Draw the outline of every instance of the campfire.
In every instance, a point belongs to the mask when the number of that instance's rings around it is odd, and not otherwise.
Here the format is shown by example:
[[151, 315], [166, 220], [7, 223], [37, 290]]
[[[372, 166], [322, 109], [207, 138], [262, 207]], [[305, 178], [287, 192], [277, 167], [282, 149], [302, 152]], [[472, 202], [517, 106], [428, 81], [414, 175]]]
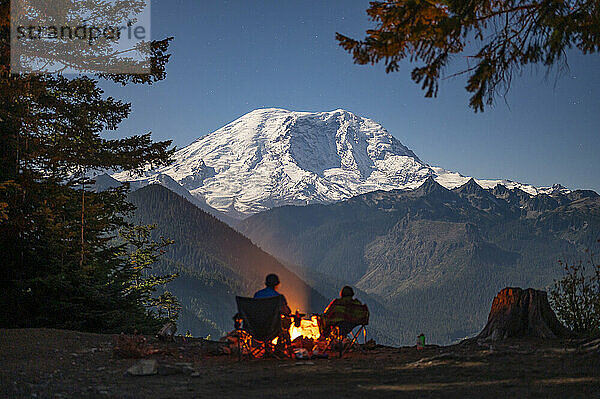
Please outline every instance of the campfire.
[[[316, 314], [306, 315], [298, 309], [290, 315], [287, 307], [283, 308], [284, 302], [278, 296], [261, 299], [241, 297], [237, 296], [236, 300], [238, 305], [238, 312], [234, 317], [234, 330], [223, 339], [230, 342], [230, 352], [237, 351], [239, 356], [246, 353], [254, 358], [266, 356], [283, 357], [292, 357], [297, 359], [314, 358], [328, 358], [330, 350], [339, 350], [340, 357], [354, 345], [361, 331], [365, 332], [364, 328], [368, 321], [368, 308], [357, 301], [334, 300], [322, 315]], [[355, 333], [352, 329], [361, 326]]]
[[309, 338], [315, 340], [319, 339], [320, 335], [320, 332], [317, 319], [317, 316], [314, 315], [309, 319], [300, 318], [299, 320], [295, 319], [290, 328], [290, 337], [292, 341], [299, 337]]
[[293, 349], [295, 358], [325, 357], [329, 356], [324, 353], [326, 349], [327, 345], [326, 341], [321, 339], [318, 316], [313, 315], [309, 318], [298, 310], [292, 316], [293, 323], [291, 325], [289, 331], [291, 341], [291, 345]]
[[[310, 319], [305, 318], [306, 315], [301, 313], [297, 310], [295, 314], [292, 315], [293, 322], [290, 327], [289, 332], [291, 341], [296, 341], [294, 340], [300, 339], [316, 341], [320, 338], [320, 331], [317, 316], [313, 315]], [[277, 344], [278, 338], [275, 338], [272, 342], [273, 344]]]

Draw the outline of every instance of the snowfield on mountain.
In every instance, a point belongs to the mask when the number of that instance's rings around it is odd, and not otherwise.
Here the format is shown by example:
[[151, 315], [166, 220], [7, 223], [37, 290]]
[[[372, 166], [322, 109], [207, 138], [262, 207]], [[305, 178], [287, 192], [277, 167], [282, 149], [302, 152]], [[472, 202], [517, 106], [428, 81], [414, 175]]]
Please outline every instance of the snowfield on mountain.
[[[169, 180], [168, 188], [172, 190], [175, 181], [199, 201], [232, 217], [241, 218], [279, 206], [331, 203], [376, 190], [409, 189], [419, 187], [430, 175], [445, 187], [452, 189], [465, 183], [471, 178], [441, 168], [428, 165], [377, 122], [340, 109], [329, 112], [296, 112], [274, 108], [255, 110], [177, 151], [172, 165], [154, 170], [148, 170], [139, 178], [122, 171], [112, 176], [119, 181], [132, 181], [136, 187]], [[532, 195], [561, 188], [538, 189], [530, 185], [504, 180], [476, 180], [479, 185], [488, 189], [500, 184], [508, 188], [518, 188]], [[173, 179], [157, 178], [164, 174]], [[179, 188], [173, 191], [181, 193]]]

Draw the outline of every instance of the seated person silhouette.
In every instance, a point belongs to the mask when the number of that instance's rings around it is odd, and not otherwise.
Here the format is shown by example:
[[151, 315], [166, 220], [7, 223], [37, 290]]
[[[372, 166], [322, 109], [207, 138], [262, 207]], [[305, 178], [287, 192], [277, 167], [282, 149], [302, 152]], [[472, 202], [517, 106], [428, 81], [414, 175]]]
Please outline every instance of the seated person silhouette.
[[326, 308], [321, 318], [321, 326], [322, 333], [326, 336], [330, 335], [332, 327], [336, 326], [339, 327], [339, 332], [341, 336], [345, 336], [366, 317], [368, 317], [368, 311], [359, 300], [353, 298], [354, 294], [352, 287], [348, 286], [344, 286], [340, 292], [340, 297], [333, 300]]
[[291, 313], [291, 310], [288, 305], [286, 299], [284, 295], [278, 292], [278, 290], [280, 283], [279, 277], [275, 274], [267, 274], [265, 281], [265, 288], [258, 291], [254, 294], [254, 298], [268, 298], [278, 296], [282, 297], [281, 314], [286, 317], [282, 321], [282, 328], [285, 330], [289, 329], [291, 325], [291, 321], [290, 317]]
[[281, 313], [289, 316], [291, 313], [291, 311], [287, 304], [285, 297], [277, 291], [280, 283], [279, 277], [275, 274], [270, 274], [266, 276], [265, 284], [265, 288], [258, 291], [254, 294], [254, 298], [268, 298], [278, 296], [282, 296], [282, 306]]

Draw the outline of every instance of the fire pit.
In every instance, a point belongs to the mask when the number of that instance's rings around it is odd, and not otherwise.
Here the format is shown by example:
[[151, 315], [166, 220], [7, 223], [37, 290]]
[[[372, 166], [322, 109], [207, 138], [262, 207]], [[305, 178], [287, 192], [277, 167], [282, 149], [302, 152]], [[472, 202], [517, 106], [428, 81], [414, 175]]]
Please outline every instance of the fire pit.
[[294, 357], [301, 359], [307, 358], [328, 357], [326, 351], [328, 344], [326, 337], [322, 337], [320, 327], [319, 316], [315, 315], [308, 317], [297, 310], [292, 316], [293, 322], [289, 330], [292, 348], [294, 348]]
[[[317, 314], [307, 318], [307, 314], [300, 313], [298, 309], [291, 317], [293, 321], [289, 329], [290, 342], [297, 342], [301, 340], [313, 342], [318, 340], [321, 336]], [[277, 344], [278, 338], [274, 338], [273, 344]]]
[[[320, 315], [314, 314], [310, 315], [304, 314], [298, 310], [289, 317], [282, 316], [282, 325], [289, 325], [289, 339], [285, 337], [286, 344], [285, 347], [290, 349], [283, 349], [284, 342], [279, 342], [282, 336], [275, 338], [271, 341], [273, 348], [279, 347], [281, 351], [288, 351], [289, 354], [298, 359], [313, 358], [327, 358], [330, 351], [334, 348], [342, 347], [350, 341], [345, 337], [326, 333], [322, 335], [322, 330], [324, 326]], [[253, 341], [251, 336], [242, 332], [241, 328], [243, 323], [241, 319], [236, 319], [235, 327], [236, 329], [223, 338], [230, 343], [229, 353], [235, 353], [249, 349], [240, 347], [240, 340], [242, 340], [251, 346]]]
[[289, 331], [290, 333], [290, 337], [292, 341], [299, 337], [309, 338], [314, 340], [318, 340], [321, 336], [318, 321], [318, 316], [314, 315], [307, 319], [304, 314], [302, 314], [298, 311], [296, 311], [295, 315], [293, 315], [294, 322], [292, 324]]

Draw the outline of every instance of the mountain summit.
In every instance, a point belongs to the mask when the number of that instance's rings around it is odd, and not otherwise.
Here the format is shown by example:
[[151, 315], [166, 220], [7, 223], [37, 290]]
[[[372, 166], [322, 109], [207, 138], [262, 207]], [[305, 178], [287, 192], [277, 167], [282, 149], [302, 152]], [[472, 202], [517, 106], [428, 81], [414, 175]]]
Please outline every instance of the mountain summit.
[[[175, 162], [170, 166], [150, 171], [138, 182], [142, 184], [156, 174], [167, 174], [193, 195], [210, 206], [231, 216], [240, 218], [278, 206], [333, 202], [376, 190], [417, 188], [430, 176], [446, 188], [453, 188], [467, 182], [470, 178], [426, 164], [377, 122], [340, 109], [328, 112], [296, 112], [274, 108], [255, 110], [177, 151], [174, 157]], [[518, 187], [533, 194], [537, 193], [534, 187], [508, 181], [501, 182], [508, 187]], [[477, 180], [482, 187], [494, 187], [500, 180]], [[125, 171], [112, 176], [119, 180], [132, 180]]]

